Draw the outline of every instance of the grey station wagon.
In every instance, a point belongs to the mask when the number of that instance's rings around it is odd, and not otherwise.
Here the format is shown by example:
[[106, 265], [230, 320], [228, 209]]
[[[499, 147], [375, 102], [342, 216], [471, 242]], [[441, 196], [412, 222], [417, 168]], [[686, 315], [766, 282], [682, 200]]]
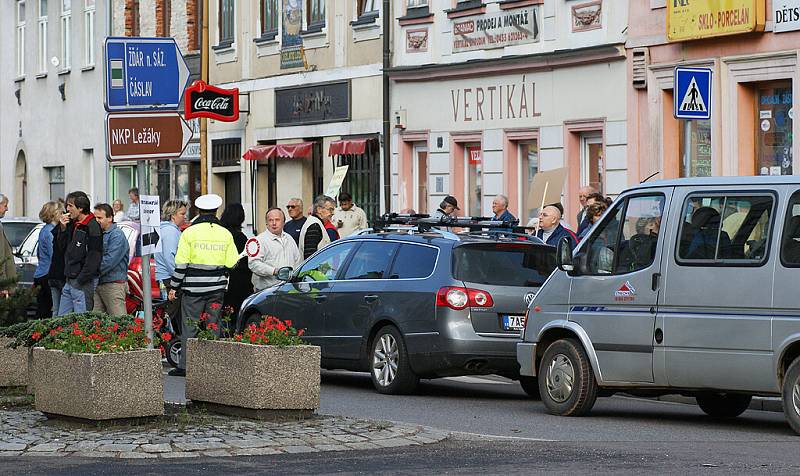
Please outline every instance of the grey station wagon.
[[542, 400], [551, 414], [580, 415], [589, 412], [598, 397], [620, 391], [644, 395], [679, 394], [694, 396], [703, 412], [716, 417], [736, 417], [748, 408], [752, 396], [782, 396], [786, 417], [792, 428], [800, 434], [800, 301], [797, 294], [800, 277], [800, 183], [796, 177], [736, 177], [674, 180], [643, 184], [622, 194], [573, 252], [568, 242], [560, 243], [557, 256], [559, 270], [553, 273], [530, 305], [523, 340], [517, 347], [522, 376], [537, 376]]
[[[374, 232], [337, 241], [315, 254], [292, 273], [285, 267], [282, 271], [284, 282], [251, 297], [243, 303], [237, 327], [257, 322], [264, 313], [292, 321], [295, 327], [305, 329], [305, 340], [321, 347], [323, 368], [370, 372], [375, 388], [382, 393], [407, 393], [413, 391], [419, 379], [474, 374], [498, 374], [514, 379], [520, 379], [515, 347], [519, 339], [526, 307], [540, 286], [555, 268], [555, 248], [544, 244], [536, 238], [510, 233], [455, 233], [434, 229], [423, 231], [411, 227]], [[522, 378], [523, 389], [538, 393], [535, 379]]]

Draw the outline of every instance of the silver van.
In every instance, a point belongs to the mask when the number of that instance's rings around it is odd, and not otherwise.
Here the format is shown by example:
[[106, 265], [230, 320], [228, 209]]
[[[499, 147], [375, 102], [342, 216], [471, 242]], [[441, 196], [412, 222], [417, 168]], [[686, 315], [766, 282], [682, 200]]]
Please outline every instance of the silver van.
[[800, 434], [800, 179], [789, 177], [728, 177], [672, 180], [642, 184], [623, 193], [574, 251], [567, 240], [558, 244], [557, 267], [529, 305], [522, 341], [516, 348], [522, 376], [537, 377], [542, 401], [550, 413], [567, 416], [588, 414], [598, 397], [620, 391], [647, 396], [678, 394], [695, 397], [702, 411], [716, 417], [736, 417], [746, 410], [753, 395], [782, 397], [786, 418], [794, 431]]

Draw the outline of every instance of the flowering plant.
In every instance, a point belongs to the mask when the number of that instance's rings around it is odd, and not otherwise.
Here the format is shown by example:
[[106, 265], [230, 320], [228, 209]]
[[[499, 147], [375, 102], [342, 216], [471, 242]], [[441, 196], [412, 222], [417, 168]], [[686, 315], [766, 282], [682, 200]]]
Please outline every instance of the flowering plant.
[[272, 316], [263, 316], [262, 320], [258, 325], [254, 324], [250, 324], [242, 333], [235, 335], [233, 339], [238, 342], [242, 342], [257, 345], [267, 345], [286, 346], [303, 345], [304, 341], [300, 338], [305, 334], [303, 329], [298, 330], [293, 327], [290, 320], [282, 321]]
[[211, 321], [211, 314], [208, 312], [201, 312], [199, 319], [187, 319], [188, 324], [196, 328], [196, 332], [195, 337], [204, 340], [216, 340], [220, 338], [227, 338], [231, 337], [230, 326], [234, 312], [234, 308], [230, 306], [226, 306], [222, 309], [222, 304], [214, 302], [209, 305], [211, 311], [221, 311], [220, 323]]

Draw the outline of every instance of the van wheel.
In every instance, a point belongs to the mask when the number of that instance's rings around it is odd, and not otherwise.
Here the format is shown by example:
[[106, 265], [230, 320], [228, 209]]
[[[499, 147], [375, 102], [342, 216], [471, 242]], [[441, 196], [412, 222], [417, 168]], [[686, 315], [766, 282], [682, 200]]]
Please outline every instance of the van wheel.
[[800, 434], [800, 357], [789, 366], [783, 381], [782, 398], [785, 417], [791, 428], [798, 434]]
[[581, 344], [574, 339], [561, 339], [550, 345], [545, 352], [539, 368], [539, 387], [542, 401], [550, 413], [563, 416], [581, 416], [587, 414], [593, 406], [597, 398], [598, 386], [587, 355]]
[[541, 397], [538, 380], [536, 377], [524, 376], [519, 376], [519, 382], [521, 387], [526, 394], [532, 399], [540, 401]]
[[733, 418], [738, 416], [748, 409], [752, 398], [752, 395], [712, 393], [704, 393], [696, 396], [696, 400], [701, 410], [710, 416], [718, 418]]
[[398, 329], [393, 326], [385, 326], [379, 330], [372, 341], [370, 362], [372, 382], [377, 391], [384, 394], [408, 394], [414, 391], [419, 381], [419, 377], [411, 369], [407, 352], [403, 338]]

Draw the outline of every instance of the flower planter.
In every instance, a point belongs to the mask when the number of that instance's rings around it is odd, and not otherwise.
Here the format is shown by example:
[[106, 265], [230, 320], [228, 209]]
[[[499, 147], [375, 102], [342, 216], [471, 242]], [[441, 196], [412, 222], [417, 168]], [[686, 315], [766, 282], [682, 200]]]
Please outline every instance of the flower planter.
[[261, 411], [266, 410], [314, 411], [320, 407], [320, 347], [304, 345], [282, 347], [269, 345], [254, 345], [231, 341], [188, 339], [186, 397], [194, 402], [210, 403], [229, 407]]
[[26, 347], [19, 347], [15, 349], [8, 348], [7, 345], [14, 339], [6, 338], [0, 338], [0, 387], [8, 387], [25, 386], [29, 384], [29, 373], [28, 369], [29, 351]]
[[35, 387], [35, 408], [43, 413], [96, 421], [159, 416], [164, 413], [161, 355], [159, 350], [141, 350], [113, 353], [89, 354], [69, 354], [59, 350], [50, 350], [34, 347], [32, 375]]

